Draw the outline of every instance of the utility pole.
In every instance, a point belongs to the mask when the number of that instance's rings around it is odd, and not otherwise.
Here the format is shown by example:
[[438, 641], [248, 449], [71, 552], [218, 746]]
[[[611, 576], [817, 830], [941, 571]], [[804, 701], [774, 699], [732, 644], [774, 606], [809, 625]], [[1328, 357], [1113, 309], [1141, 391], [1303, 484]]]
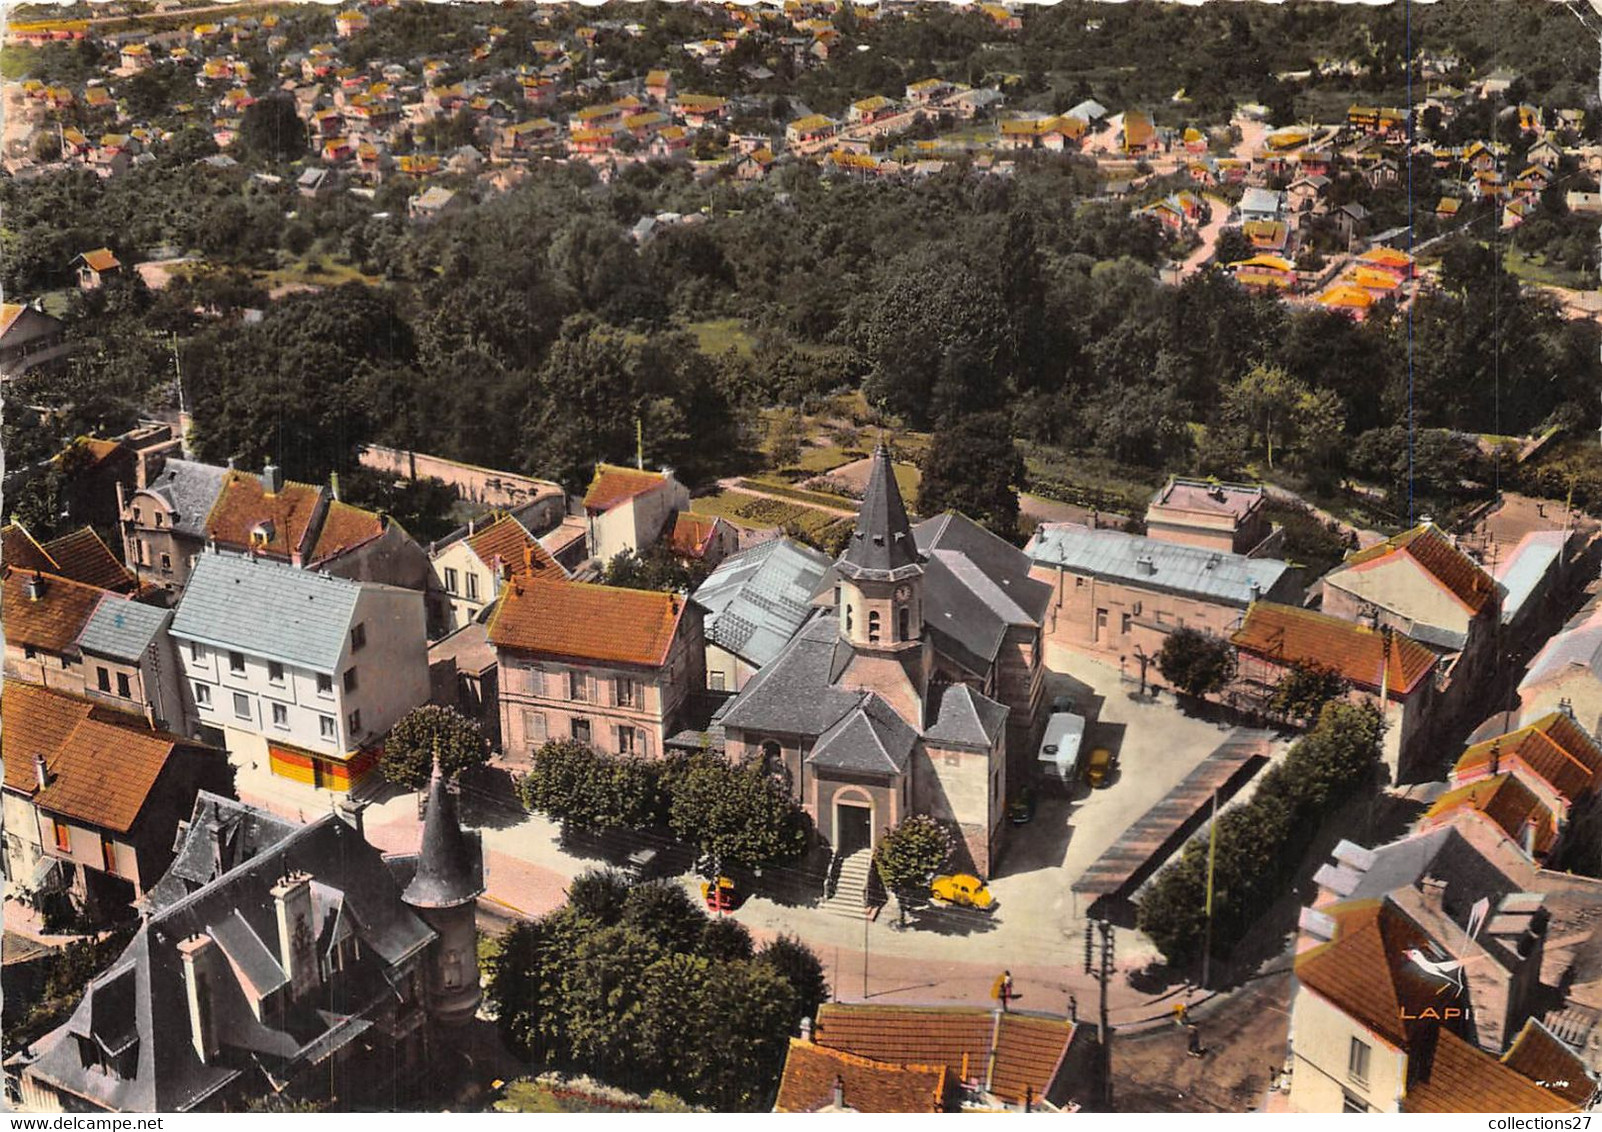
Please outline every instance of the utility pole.
[[863, 1000], [867, 1000], [869, 996], [868, 984], [869, 974], [869, 918], [866, 906], [862, 909], [863, 933]]
[[1201, 967], [1200, 988], [1206, 991], [1210, 977], [1210, 950], [1212, 933], [1214, 884], [1216, 862], [1218, 793], [1215, 788], [1212, 801], [1212, 813], [1209, 832], [1209, 843], [1205, 906], [1204, 948]]
[[[1084, 937], [1084, 972], [1095, 979], [1099, 986], [1098, 1035], [1098, 1048], [1100, 1052], [1102, 1093], [1104, 1104], [1110, 1105], [1111, 1097], [1108, 989], [1113, 975], [1114, 929], [1110, 921], [1103, 919], [1098, 921], [1086, 920]], [[1100, 954], [1096, 955], [1096, 936], [1100, 936]]]

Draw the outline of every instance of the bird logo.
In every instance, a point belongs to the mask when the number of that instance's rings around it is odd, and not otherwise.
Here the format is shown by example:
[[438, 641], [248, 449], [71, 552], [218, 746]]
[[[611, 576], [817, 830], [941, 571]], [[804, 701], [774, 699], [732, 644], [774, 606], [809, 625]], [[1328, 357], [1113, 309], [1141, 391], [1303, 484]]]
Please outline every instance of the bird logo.
[[[1430, 940], [1428, 952], [1420, 948], [1407, 948], [1403, 953], [1420, 971], [1441, 983], [1435, 991], [1438, 996], [1444, 994], [1450, 989], [1454, 997], [1462, 995], [1466, 988], [1466, 959], [1454, 954]], [[1489, 908], [1489, 899], [1483, 897], [1472, 906], [1465, 932], [1468, 942], [1475, 941], [1486, 920]]]

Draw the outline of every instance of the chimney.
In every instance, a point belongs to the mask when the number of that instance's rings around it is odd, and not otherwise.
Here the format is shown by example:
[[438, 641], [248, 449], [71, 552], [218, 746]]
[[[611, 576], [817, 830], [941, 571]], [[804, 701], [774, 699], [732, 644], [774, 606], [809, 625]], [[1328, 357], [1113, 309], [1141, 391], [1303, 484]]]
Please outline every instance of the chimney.
[[41, 600], [46, 590], [46, 586], [43, 577], [39, 572], [35, 571], [32, 576], [27, 579], [26, 586], [26, 594], [30, 602], [37, 602]]
[[281, 491], [284, 485], [282, 469], [278, 466], [270, 462], [265, 465], [261, 476], [261, 480], [264, 491], [268, 494], [276, 494]]
[[1260, 601], [1262, 596], [1262, 588], [1260, 583], [1254, 580], [1250, 584], [1250, 601], [1254, 603]]
[[804, 1017], [800, 1023], [800, 1041], [811, 1043], [813, 1039], [813, 1020], [809, 1017]]
[[237, 469], [236, 457], [232, 456], [227, 457], [226, 465], [227, 469], [232, 471]]
[[179, 943], [177, 949], [182, 961], [192, 1045], [203, 1064], [209, 1064], [220, 1050], [212, 1015], [211, 990], [208, 978], [214, 944], [209, 935], [198, 934]]
[[291, 995], [297, 999], [319, 983], [320, 969], [315, 952], [309, 873], [292, 873], [279, 880], [270, 893], [274, 901], [278, 934], [280, 963], [290, 981]]
[[337, 470], [329, 474], [330, 491], [334, 501], [341, 501], [339, 477]]
[[364, 824], [364, 812], [367, 805], [365, 801], [354, 800], [344, 795], [336, 803], [335, 807], [337, 815], [359, 835], [365, 837]]
[[838, 1111], [843, 1109], [845, 1105], [844, 1096], [844, 1083], [842, 1075], [837, 1074], [833, 1086], [833, 1107]]
[[1490, 752], [1489, 773], [1491, 777], [1497, 776], [1500, 772], [1500, 741], [1498, 738], [1492, 745]]
[[41, 753], [34, 753], [33, 758], [34, 773], [38, 788], [42, 790], [49, 786], [50, 777], [45, 756]]
[[1153, 558], [1149, 555], [1140, 555], [1136, 561], [1137, 569], [1139, 573], [1149, 576], [1155, 575], [1156, 571], [1156, 566]]
[[1425, 907], [1438, 914], [1444, 914], [1444, 894], [1447, 887], [1447, 881], [1431, 876], [1424, 876], [1420, 882], [1420, 889]]

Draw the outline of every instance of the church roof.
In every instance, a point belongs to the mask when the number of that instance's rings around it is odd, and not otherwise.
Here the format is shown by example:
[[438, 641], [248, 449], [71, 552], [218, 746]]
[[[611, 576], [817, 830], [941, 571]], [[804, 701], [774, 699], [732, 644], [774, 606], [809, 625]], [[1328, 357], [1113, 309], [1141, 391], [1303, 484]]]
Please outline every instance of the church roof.
[[883, 580], [895, 580], [915, 574], [919, 566], [919, 555], [887, 449], [880, 445], [874, 450], [873, 462], [858, 519], [846, 549], [836, 566], [840, 573], [850, 579], [869, 578]]
[[919, 735], [888, 703], [875, 693], [867, 693], [858, 704], [820, 736], [806, 761], [817, 768], [855, 772], [898, 774], [906, 770]]
[[988, 750], [1002, 734], [1009, 709], [965, 684], [950, 684], [934, 692], [935, 704], [931, 712], [934, 721], [926, 730], [924, 736], [929, 743], [938, 746], [973, 747]]

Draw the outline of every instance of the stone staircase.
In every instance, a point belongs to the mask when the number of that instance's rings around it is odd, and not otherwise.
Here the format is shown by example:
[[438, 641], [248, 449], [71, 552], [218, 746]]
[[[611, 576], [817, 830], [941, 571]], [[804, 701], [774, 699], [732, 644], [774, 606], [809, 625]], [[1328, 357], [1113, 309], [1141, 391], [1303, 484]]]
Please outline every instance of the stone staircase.
[[831, 894], [826, 897], [822, 906], [825, 911], [848, 919], [863, 919], [867, 913], [866, 900], [871, 871], [872, 853], [870, 849], [862, 849], [838, 860], [838, 879]]

